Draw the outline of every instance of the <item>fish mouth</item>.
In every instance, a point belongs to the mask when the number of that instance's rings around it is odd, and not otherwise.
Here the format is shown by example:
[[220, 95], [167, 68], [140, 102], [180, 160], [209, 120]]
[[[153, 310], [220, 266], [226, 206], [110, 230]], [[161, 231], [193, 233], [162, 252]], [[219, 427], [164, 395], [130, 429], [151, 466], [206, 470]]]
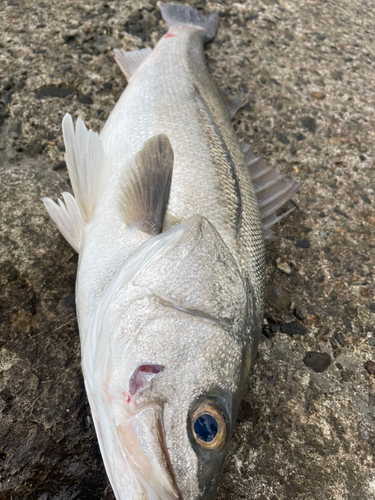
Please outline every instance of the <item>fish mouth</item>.
[[[152, 405], [147, 405], [120, 424], [116, 426], [116, 433], [121, 445], [121, 454], [132, 471], [144, 494], [142, 497], [151, 500], [182, 500], [175, 481], [166, 445], [162, 420], [162, 412], [159, 407]], [[128, 489], [124, 490], [123, 485], [115, 484], [119, 500], [128, 500]], [[120, 471], [116, 470], [114, 481], [118, 483], [115, 478], [119, 478]]]

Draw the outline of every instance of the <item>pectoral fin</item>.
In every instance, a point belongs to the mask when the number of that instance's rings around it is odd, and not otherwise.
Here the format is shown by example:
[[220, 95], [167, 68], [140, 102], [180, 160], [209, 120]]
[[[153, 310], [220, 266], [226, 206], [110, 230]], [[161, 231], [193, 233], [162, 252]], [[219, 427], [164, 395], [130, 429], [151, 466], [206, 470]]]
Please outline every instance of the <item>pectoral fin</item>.
[[129, 227], [138, 227], [143, 231], [151, 235], [155, 235], [161, 232], [164, 218], [168, 204], [173, 166], [173, 151], [167, 135], [161, 134], [147, 140], [144, 144], [144, 148], [135, 155], [135, 166], [127, 176], [121, 190], [120, 207], [124, 218]]

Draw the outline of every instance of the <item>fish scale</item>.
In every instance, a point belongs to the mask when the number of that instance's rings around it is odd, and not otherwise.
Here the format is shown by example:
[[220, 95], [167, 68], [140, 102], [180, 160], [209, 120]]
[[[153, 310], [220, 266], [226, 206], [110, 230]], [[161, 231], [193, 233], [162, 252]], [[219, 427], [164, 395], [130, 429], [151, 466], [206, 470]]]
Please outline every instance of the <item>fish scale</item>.
[[[171, 141], [175, 156], [170, 198], [165, 221], [181, 221], [197, 213], [209, 219], [216, 227], [231, 251], [236, 257], [245, 277], [251, 279], [251, 288], [257, 311], [253, 310], [254, 330], [259, 331], [259, 323], [263, 317], [264, 259], [264, 246], [258, 206], [248, 170], [245, 164], [244, 157], [226, 110], [208, 72], [204, 59], [203, 46], [204, 32], [191, 28], [178, 29], [168, 31], [172, 36], [162, 39], [143, 65], [131, 79], [129, 85], [108, 120], [101, 134], [105, 149], [111, 156], [131, 158], [147, 138], [160, 133], [165, 133]], [[142, 120], [131, 138], [137, 145], [114, 144], [112, 131], [114, 127], [124, 130], [130, 129], [129, 118], [135, 114], [148, 116]], [[119, 180], [124, 174], [124, 164], [118, 170]], [[241, 214], [240, 221], [236, 221], [239, 210]], [[108, 184], [113, 185], [116, 181], [111, 179]], [[142, 128], [142, 136], [136, 136]]]

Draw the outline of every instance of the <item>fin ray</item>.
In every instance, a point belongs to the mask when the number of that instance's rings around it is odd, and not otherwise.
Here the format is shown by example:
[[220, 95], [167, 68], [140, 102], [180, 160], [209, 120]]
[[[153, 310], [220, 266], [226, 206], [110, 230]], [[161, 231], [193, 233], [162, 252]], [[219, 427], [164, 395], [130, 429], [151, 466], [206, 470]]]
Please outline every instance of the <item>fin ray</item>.
[[220, 90], [219, 93], [223, 102], [224, 105], [228, 112], [231, 119], [235, 116], [238, 111], [247, 105], [247, 102], [243, 101], [239, 98], [232, 98], [226, 94], [223, 90]]
[[84, 223], [88, 222], [94, 213], [100, 181], [105, 161], [103, 145], [98, 134], [88, 130], [80, 118], [77, 119], [75, 132], [71, 114], [65, 114], [62, 124], [64, 141], [66, 150], [65, 158], [74, 194], [83, 219]]
[[290, 213], [293, 209], [279, 216], [276, 215], [276, 211], [292, 198], [300, 188], [301, 184], [291, 179], [286, 179], [278, 172], [276, 168], [268, 166], [262, 157], [256, 157], [252, 152], [249, 144], [242, 142], [241, 147], [253, 183], [255, 194], [257, 196], [265, 239], [271, 238], [274, 236], [270, 228], [274, 224]]
[[172, 176], [173, 164], [173, 151], [167, 135], [161, 134], [148, 139], [144, 144], [143, 149], [136, 154], [135, 159], [136, 167], [131, 171], [122, 188], [120, 203], [121, 211], [126, 222], [129, 226], [138, 227], [143, 231], [151, 235], [155, 235], [161, 232], [164, 218], [168, 203]]
[[48, 197], [42, 198], [42, 200], [49, 214], [57, 226], [61, 233], [68, 242], [78, 253], [83, 233], [84, 224], [82, 218], [78, 205], [74, 197], [69, 192], [62, 192], [63, 201], [59, 199], [58, 204]]
[[204, 30], [206, 34], [205, 35], [206, 42], [215, 36], [218, 27], [219, 19], [217, 13], [211, 13], [206, 16], [196, 9], [189, 6], [172, 4], [168, 3], [160, 6], [162, 16], [169, 28], [176, 25], [186, 25], [195, 26]]

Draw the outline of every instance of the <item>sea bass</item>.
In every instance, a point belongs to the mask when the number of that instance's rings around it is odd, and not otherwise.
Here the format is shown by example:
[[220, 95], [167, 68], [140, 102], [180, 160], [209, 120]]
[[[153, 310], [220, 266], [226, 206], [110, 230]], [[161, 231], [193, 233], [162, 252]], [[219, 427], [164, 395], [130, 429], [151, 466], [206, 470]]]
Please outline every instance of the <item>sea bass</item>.
[[79, 254], [76, 294], [77, 312], [81, 342], [83, 375], [104, 464], [117, 500], [189, 500], [213, 498], [236, 420], [238, 408], [257, 349], [263, 318], [265, 261], [263, 237], [270, 234], [270, 226], [280, 218], [274, 213], [300, 188], [296, 182], [283, 178], [260, 158], [256, 158], [245, 143], [241, 147], [231, 124], [235, 103], [228, 112], [210, 77], [204, 61], [204, 43], [215, 35], [219, 18], [213, 13], [206, 16], [191, 7], [166, 4], [161, 6], [162, 15], [169, 29], [153, 50], [148, 48], [133, 52], [115, 51], [116, 60], [129, 82], [99, 136], [90, 130], [78, 118], [75, 129], [70, 115], [64, 116], [63, 127], [67, 163], [74, 194], [64, 193], [58, 205], [47, 197], [42, 201], [63, 235]]

